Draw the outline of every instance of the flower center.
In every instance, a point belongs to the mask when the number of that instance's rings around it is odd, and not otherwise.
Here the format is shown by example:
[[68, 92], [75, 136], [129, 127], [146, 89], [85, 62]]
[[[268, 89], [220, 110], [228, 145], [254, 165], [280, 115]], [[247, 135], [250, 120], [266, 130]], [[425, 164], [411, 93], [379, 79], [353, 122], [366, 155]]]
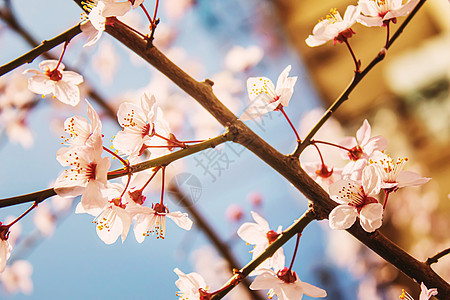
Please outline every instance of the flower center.
[[362, 157], [363, 153], [363, 152], [362, 148], [358, 145], [350, 149], [351, 150], [347, 153], [350, 160], [355, 161], [356, 161]]
[[62, 79], [62, 75], [61, 72], [60, 72], [56, 69], [52, 71], [48, 70], [45, 72], [46, 76], [47, 76], [53, 81], [60, 81]]
[[294, 271], [290, 270], [286, 267], [285, 266], [282, 270], [278, 271], [277, 276], [279, 279], [287, 283], [293, 283], [298, 279], [297, 275]]
[[350, 203], [349, 204], [350, 206], [354, 206], [357, 210], [359, 214], [361, 210], [365, 205], [367, 205], [373, 203], [378, 203], [378, 201], [373, 197], [363, 196], [359, 194], [358, 197], [354, 197]]
[[138, 204], [142, 205], [144, 202], [146, 198], [146, 197], [142, 195], [142, 190], [139, 190], [141, 189], [130, 192], [129, 190], [128, 194], [133, 201]]
[[329, 170], [328, 169], [326, 165], [322, 164], [320, 168], [315, 171], [315, 173], [319, 176], [323, 178], [327, 178], [331, 177], [333, 173], [333, 169]]
[[97, 164], [93, 162], [91, 162], [87, 165], [86, 172], [86, 176], [88, 180], [95, 180], [96, 178], [96, 170]]

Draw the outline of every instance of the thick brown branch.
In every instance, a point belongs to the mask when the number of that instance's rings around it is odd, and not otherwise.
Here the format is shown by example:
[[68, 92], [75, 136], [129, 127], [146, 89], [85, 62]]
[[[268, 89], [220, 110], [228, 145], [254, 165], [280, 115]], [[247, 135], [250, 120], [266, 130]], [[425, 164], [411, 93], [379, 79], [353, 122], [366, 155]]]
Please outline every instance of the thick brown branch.
[[[210, 85], [205, 82], [199, 82], [188, 75], [161, 53], [156, 47], [150, 46], [138, 36], [124, 27], [117, 23], [112, 27], [108, 25], [106, 31], [159, 70], [196, 100], [222, 124], [237, 132], [236, 142], [240, 143], [254, 153], [284, 177], [309, 199], [313, 202], [315, 212], [318, 218], [326, 218], [336, 203], [330, 199], [328, 194], [302, 170], [297, 157], [283, 155], [276, 150], [253, 132], [246, 126], [219, 101], [213, 93]], [[448, 283], [431, 270], [429, 266], [416, 260], [385, 237], [381, 233], [377, 232], [370, 234], [364, 231], [356, 222], [348, 231], [359, 240], [401, 271], [419, 283], [423, 282], [429, 287], [437, 287], [441, 295], [450, 294], [450, 287]]]

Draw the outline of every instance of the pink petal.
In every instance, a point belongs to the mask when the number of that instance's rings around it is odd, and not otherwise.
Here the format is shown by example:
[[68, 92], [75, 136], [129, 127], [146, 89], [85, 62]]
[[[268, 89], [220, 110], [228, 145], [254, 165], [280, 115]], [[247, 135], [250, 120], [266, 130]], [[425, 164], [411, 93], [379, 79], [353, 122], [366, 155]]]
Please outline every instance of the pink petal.
[[330, 212], [329, 217], [329, 222], [330, 228], [335, 229], [347, 229], [351, 227], [354, 223], [358, 214], [356, 208], [352, 206], [347, 205], [343, 204], [345, 205], [340, 205], [336, 207]]
[[383, 213], [383, 208], [381, 204], [379, 203], [372, 203], [367, 205], [366, 205], [361, 209], [360, 214], [360, 223], [364, 230], [369, 233], [374, 231], [380, 227], [381, 227], [382, 223]]
[[415, 186], [424, 184], [428, 182], [428, 181], [432, 179], [430, 178], [423, 177], [418, 174], [414, 172], [408, 171], [402, 171], [398, 174], [397, 179], [399, 188], [410, 186]]

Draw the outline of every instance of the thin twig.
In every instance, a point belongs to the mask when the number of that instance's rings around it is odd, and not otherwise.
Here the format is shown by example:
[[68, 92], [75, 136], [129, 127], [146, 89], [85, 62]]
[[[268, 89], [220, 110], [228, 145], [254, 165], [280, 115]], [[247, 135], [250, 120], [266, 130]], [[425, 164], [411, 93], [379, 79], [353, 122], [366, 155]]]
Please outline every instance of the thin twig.
[[300, 143], [299, 142], [297, 147], [292, 155], [298, 158], [300, 155], [307, 146], [310, 145], [312, 138], [323, 125], [332, 115], [348, 98], [350, 94], [359, 83], [367, 74], [374, 66], [384, 59], [386, 52], [400, 35], [403, 31], [406, 26], [411, 20], [425, 2], [427, 0], [421, 0], [414, 9], [400, 26], [394, 34], [387, 44], [361, 73], [355, 72], [354, 76], [351, 82], [341, 95], [334, 102], [308, 134], [306, 138]]
[[426, 262], [427, 265], [430, 265], [434, 263], [437, 263], [439, 259], [446, 255], [450, 254], [450, 248], [448, 248], [427, 259]]
[[[139, 172], [154, 167], [168, 164], [174, 161], [209, 148], [213, 148], [222, 143], [232, 140], [235, 135], [231, 132], [227, 131], [226, 133], [200, 143], [193, 145], [188, 148], [177, 151], [163, 156], [140, 163], [129, 167], [131, 173]], [[17, 196], [0, 200], [0, 208], [34, 201], [39, 203], [50, 197], [57, 195], [53, 188], [48, 189], [25, 195]], [[119, 172], [125, 169], [119, 169], [110, 172], [115, 174], [108, 175], [108, 180], [124, 176], [128, 174], [128, 172]]]

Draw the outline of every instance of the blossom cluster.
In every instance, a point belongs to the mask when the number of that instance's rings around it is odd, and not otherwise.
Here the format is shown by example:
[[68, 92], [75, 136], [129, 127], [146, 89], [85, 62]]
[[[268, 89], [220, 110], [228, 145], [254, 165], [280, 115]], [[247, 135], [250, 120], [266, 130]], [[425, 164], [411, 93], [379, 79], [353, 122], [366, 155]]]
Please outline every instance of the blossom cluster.
[[[192, 222], [185, 213], [177, 212], [170, 212], [163, 201], [154, 204], [150, 207], [143, 205], [146, 198], [143, 194], [146, 185], [162, 167], [156, 167], [152, 174], [144, 172], [136, 174], [127, 173], [131, 162], [136, 161], [152, 144], [157, 143], [168, 150], [178, 145], [176, 140], [162, 116], [162, 111], [155, 106], [156, 99], [143, 94], [141, 105], [126, 102], [122, 103], [118, 111], [118, 120], [123, 129], [115, 137], [113, 144], [116, 149], [115, 153], [103, 146], [102, 124], [98, 115], [92, 106], [86, 100], [88, 119], [76, 116], [67, 119], [64, 124], [64, 130], [69, 134], [65, 141], [68, 146], [60, 149], [57, 153], [57, 160], [65, 167], [69, 167], [57, 178], [54, 190], [61, 197], [73, 197], [81, 195], [81, 201], [76, 209], [76, 213], [87, 213], [93, 215], [99, 237], [107, 244], [114, 243], [120, 235], [123, 243], [134, 219], [134, 231], [137, 241], [141, 243], [150, 233], [157, 233], [159, 239], [165, 237], [165, 217], [172, 219], [177, 225], [186, 230], [191, 228]], [[124, 173], [127, 177], [126, 183], [108, 183], [108, 173], [111, 163], [109, 157], [102, 157], [104, 151], [113, 155], [124, 164]], [[128, 160], [124, 160], [118, 153], [128, 156]]]
[[355, 32], [350, 28], [357, 22], [367, 27], [380, 26], [386, 26], [391, 22], [396, 23], [396, 18], [407, 15], [415, 6], [419, 0], [410, 0], [403, 4], [401, 0], [359, 0], [357, 6], [351, 5], [347, 7], [343, 19], [337, 9], [332, 9], [329, 14], [316, 25], [313, 30], [313, 34], [308, 37], [305, 41], [308, 46], [313, 47], [319, 46], [330, 40], [341, 43], [346, 42]]

